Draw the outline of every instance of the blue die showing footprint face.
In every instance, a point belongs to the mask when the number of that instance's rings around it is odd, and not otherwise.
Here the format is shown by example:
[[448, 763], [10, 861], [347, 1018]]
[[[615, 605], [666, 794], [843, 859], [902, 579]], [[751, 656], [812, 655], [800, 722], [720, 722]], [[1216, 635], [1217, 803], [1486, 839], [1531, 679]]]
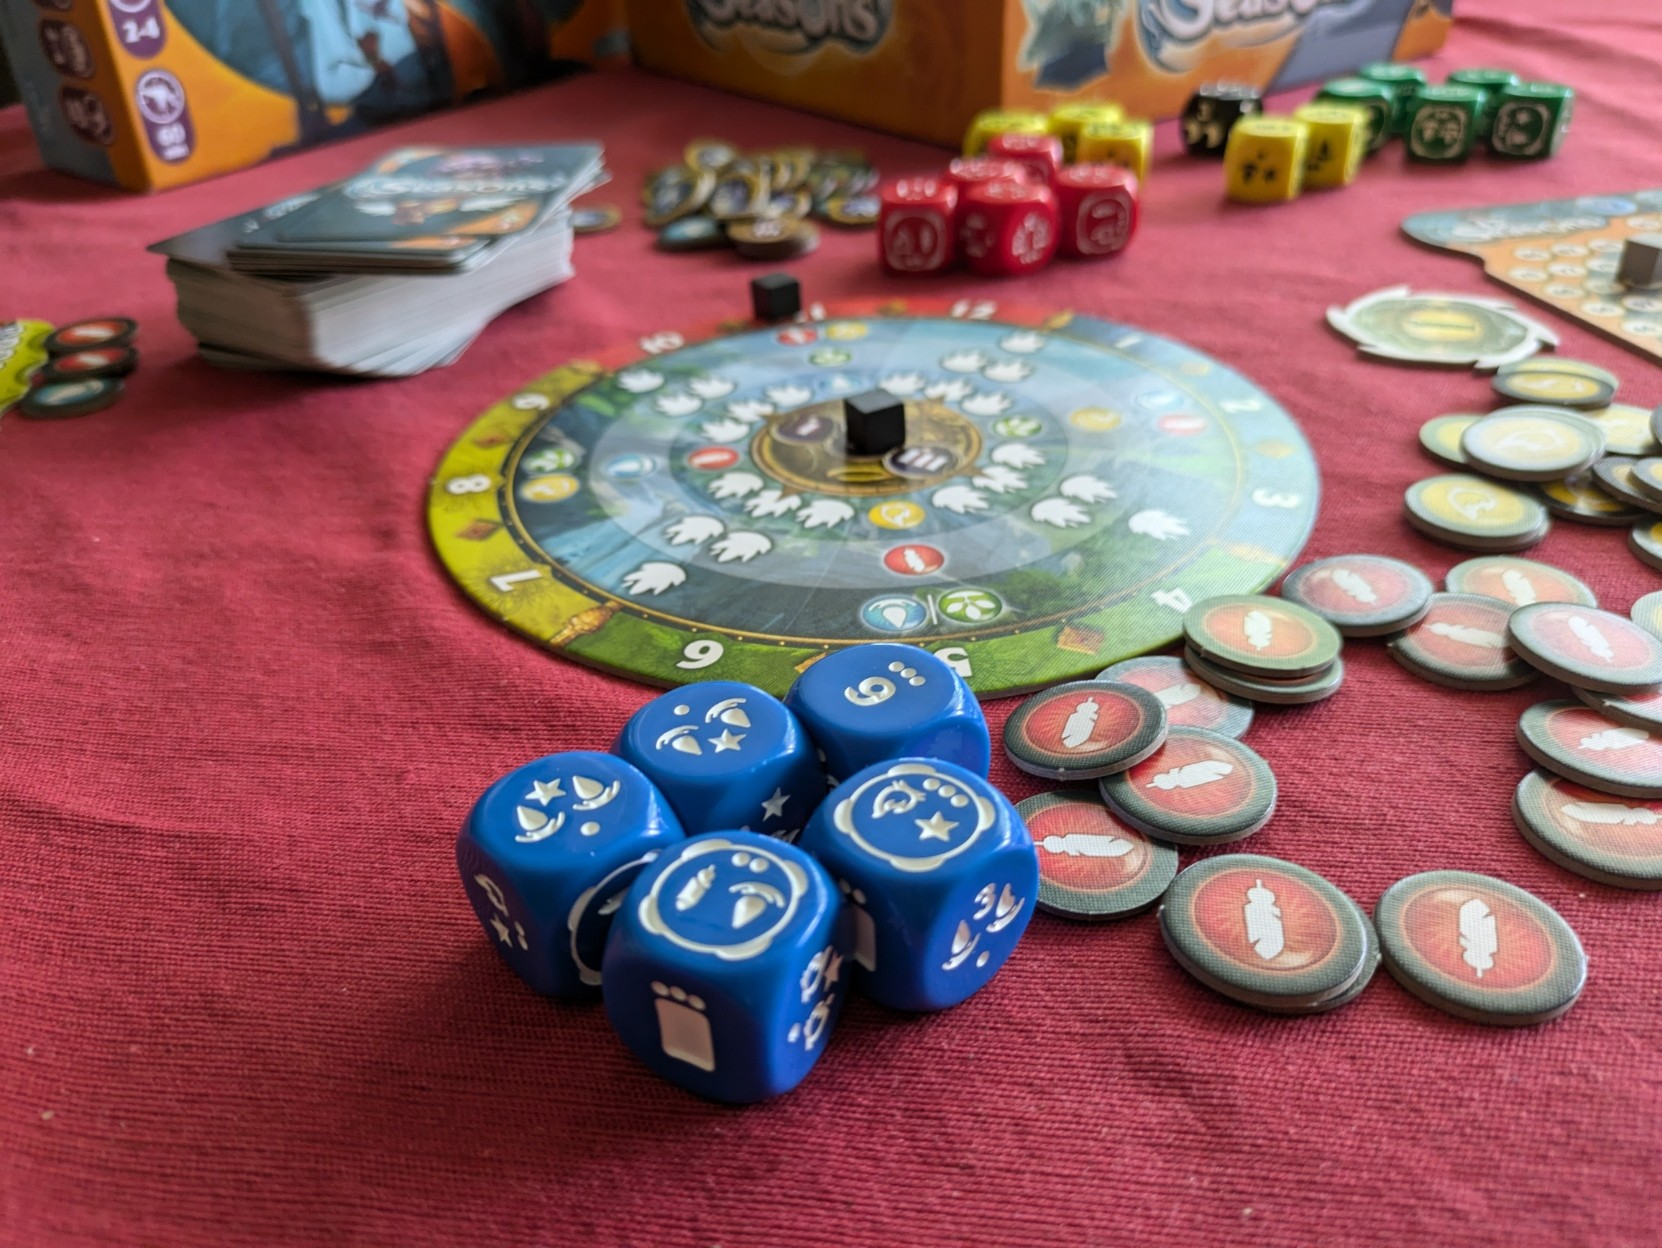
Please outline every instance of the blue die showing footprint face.
[[787, 693], [786, 705], [797, 714], [824, 755], [828, 772], [841, 779], [877, 762], [904, 757], [935, 757], [985, 776], [990, 761], [990, 737], [982, 710], [963, 678], [946, 661], [918, 647], [894, 643], [876, 643], [849, 647], [826, 656], [808, 669]]
[[778, 1094], [800, 1081], [824, 1051], [846, 993], [852, 918], [822, 866], [795, 847], [754, 833], [718, 832], [688, 840], [640, 875], [618, 914], [605, 954], [606, 1011], [620, 1037], [653, 1071], [690, 1090], [724, 1101], [747, 1102]]
[[741, 682], [713, 681], [683, 686], [653, 700], [634, 713], [613, 748], [660, 787], [690, 834], [729, 829], [744, 829], [793, 840], [825, 793], [825, 784], [809, 739], [794, 715], [775, 697]]
[[501, 777], [478, 799], [458, 838], [457, 855], [462, 882], [480, 920], [504, 959], [536, 990], [553, 995], [580, 995], [599, 986], [601, 957], [612, 917], [634, 877], [667, 846], [684, 838], [678, 820], [648, 779], [625, 761], [599, 752], [569, 752], [539, 759]]

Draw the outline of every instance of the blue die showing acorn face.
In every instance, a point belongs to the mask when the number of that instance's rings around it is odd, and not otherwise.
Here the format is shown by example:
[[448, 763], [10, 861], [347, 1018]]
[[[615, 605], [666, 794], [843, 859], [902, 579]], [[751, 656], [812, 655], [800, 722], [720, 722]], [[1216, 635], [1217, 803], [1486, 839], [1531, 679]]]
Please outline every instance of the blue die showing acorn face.
[[724, 829], [751, 830], [793, 842], [827, 790], [811, 741], [796, 718], [778, 699], [753, 686], [737, 682], [713, 681], [679, 687], [647, 703], [630, 718], [614, 745], [614, 751], [638, 768], [664, 792], [689, 836]]
[[889, 1007], [931, 1011], [957, 1004], [984, 986], [1010, 956], [1032, 915], [1038, 887], [1037, 858], [1029, 831], [1011, 804], [983, 778], [939, 760], [905, 759], [878, 764], [855, 774], [832, 791], [802, 836], [801, 846], [821, 861], [855, 908], [855, 960], [866, 970], [859, 983], [869, 995]]
[[826, 656], [808, 668], [789, 690], [784, 703], [798, 716], [823, 754], [827, 773], [840, 779], [878, 762], [905, 757], [940, 758], [985, 777], [990, 763], [990, 734], [980, 705], [962, 677], [947, 662], [918, 647], [893, 643], [875, 643], [849, 647]]
[[604, 1001], [608, 1016], [623, 1042], [655, 1073], [695, 1093], [721, 1101], [748, 1104], [787, 1091], [805, 1076], [823, 1052], [846, 995], [852, 918], [823, 867], [793, 845], [752, 833], [718, 832], [688, 840], [640, 874], [618, 913], [606, 948]]
[[496, 782], [477, 800], [458, 837], [456, 851], [461, 880], [475, 911], [501, 956], [535, 991], [554, 996], [592, 995], [600, 985], [602, 956], [614, 912], [637, 874], [663, 851], [686, 840], [678, 820], [651, 782], [633, 766], [609, 754], [571, 751], [546, 757], [514, 770]]

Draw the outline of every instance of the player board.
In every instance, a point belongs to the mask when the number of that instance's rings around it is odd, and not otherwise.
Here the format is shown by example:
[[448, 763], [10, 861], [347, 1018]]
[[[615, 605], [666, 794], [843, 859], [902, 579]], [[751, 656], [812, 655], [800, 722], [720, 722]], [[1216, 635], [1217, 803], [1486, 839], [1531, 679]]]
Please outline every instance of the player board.
[[[1184, 345], [1125, 325], [1064, 313], [1051, 315], [970, 301], [840, 304], [793, 324], [728, 323], [699, 333], [657, 332], [616, 353], [555, 368], [479, 416], [444, 456], [428, 496], [431, 536], [448, 571], [487, 612], [569, 658], [659, 685], [737, 678], [781, 695], [800, 672], [832, 649], [873, 640], [905, 640], [942, 654], [985, 697], [1042, 687], [1171, 642], [1190, 604], [1213, 595], [1258, 591], [1277, 577], [1302, 547], [1315, 517], [1319, 475], [1307, 444], [1290, 415], [1251, 381]], [[906, 400], [906, 442], [879, 459], [845, 455], [842, 399], [877, 387]]]
[[1624, 240], [1636, 234], [1662, 230], [1662, 188], [1630, 192], [1419, 214], [1405, 219], [1401, 228], [1411, 238], [1427, 245], [1479, 257], [1487, 275], [1655, 360], [1662, 360], [1662, 292], [1626, 289], [1615, 277]]

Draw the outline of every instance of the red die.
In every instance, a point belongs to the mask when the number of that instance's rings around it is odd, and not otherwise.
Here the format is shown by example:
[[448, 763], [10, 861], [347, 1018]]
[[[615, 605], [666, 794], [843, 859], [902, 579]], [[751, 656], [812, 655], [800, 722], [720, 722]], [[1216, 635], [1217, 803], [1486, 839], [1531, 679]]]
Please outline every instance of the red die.
[[986, 151], [987, 158], [1013, 161], [1023, 166], [1033, 181], [1046, 185], [1053, 184], [1059, 170], [1063, 165], [1063, 146], [1059, 139], [1046, 135], [1022, 134], [997, 134], [989, 139]]
[[1074, 257], [1093, 257], [1117, 253], [1126, 246], [1136, 229], [1139, 215], [1139, 185], [1134, 173], [1118, 166], [1102, 164], [1077, 164], [1063, 169], [1056, 178], [1055, 191], [1059, 203], [1062, 255]]
[[1051, 261], [1058, 244], [1058, 216], [1056, 198], [1050, 188], [1024, 181], [1000, 180], [973, 185], [959, 196], [959, 250], [973, 271], [986, 276], [1020, 275], [1041, 269]]
[[957, 190], [961, 209], [964, 194], [971, 186], [995, 180], [1028, 181], [1028, 172], [1025, 167], [1013, 161], [980, 157], [952, 159], [947, 169], [946, 178]]
[[885, 186], [880, 192], [879, 243], [880, 259], [890, 273], [909, 274], [935, 272], [948, 268], [954, 257], [955, 232], [954, 214], [959, 189], [944, 177], [931, 175], [899, 179]]

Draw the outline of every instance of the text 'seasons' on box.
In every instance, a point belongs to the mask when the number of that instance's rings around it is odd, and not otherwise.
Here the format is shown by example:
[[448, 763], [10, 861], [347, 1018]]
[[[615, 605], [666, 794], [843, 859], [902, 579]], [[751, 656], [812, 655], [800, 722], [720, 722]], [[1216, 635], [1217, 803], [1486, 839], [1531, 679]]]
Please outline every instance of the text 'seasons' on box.
[[1113, 99], [1135, 114], [1157, 119], [1177, 115], [1198, 84], [1221, 79], [1244, 81], [1271, 91], [1338, 76], [1368, 62], [1422, 56], [1441, 46], [1451, 22], [1452, 0], [625, 0], [636, 58], [645, 67], [843, 118], [899, 134], [956, 145], [975, 112], [1000, 106], [1046, 109], [1070, 100]]
[[621, 0], [0, 0], [0, 36], [45, 162], [55, 169], [138, 190], [178, 185], [258, 162], [287, 150], [362, 131], [389, 120], [460, 102], [481, 92], [519, 87], [546, 77], [560, 61], [607, 63], [628, 55]]

